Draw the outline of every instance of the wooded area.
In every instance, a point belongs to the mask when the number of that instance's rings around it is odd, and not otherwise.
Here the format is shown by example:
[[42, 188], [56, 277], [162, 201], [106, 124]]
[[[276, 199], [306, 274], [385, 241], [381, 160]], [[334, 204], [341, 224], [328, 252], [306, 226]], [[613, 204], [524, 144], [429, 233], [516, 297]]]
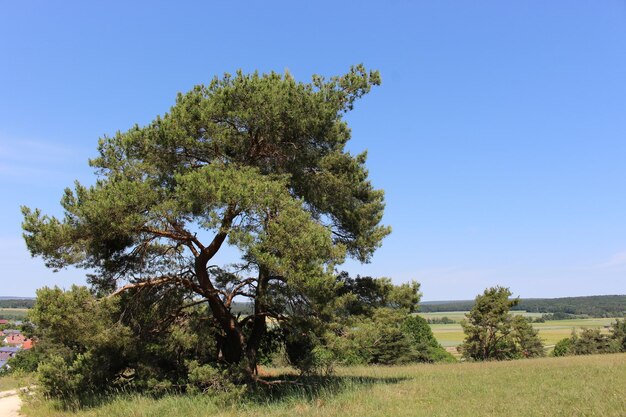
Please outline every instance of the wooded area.
[[[546, 299], [520, 299], [520, 303], [510, 309], [516, 311], [523, 311], [545, 313], [562, 313], [574, 315], [587, 315], [591, 317], [619, 317], [626, 314], [626, 295], [604, 295], [600, 296], [569, 297]], [[420, 304], [419, 311], [424, 312], [465, 311], [471, 310], [474, 304], [474, 300], [462, 300], [456, 301], [427, 302]]]

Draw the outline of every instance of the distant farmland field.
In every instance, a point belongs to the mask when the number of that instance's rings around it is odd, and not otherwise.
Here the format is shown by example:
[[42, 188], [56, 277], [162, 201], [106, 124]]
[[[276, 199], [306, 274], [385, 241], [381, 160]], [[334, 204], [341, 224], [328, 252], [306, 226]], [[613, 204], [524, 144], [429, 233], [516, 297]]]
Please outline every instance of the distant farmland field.
[[27, 315], [28, 309], [24, 308], [0, 308], [0, 319], [21, 320], [25, 319]]
[[[584, 328], [590, 328], [603, 329], [608, 326], [616, 320], [615, 318], [593, 318], [589, 319], [558, 320], [532, 324], [535, 329], [539, 330], [539, 334], [546, 346], [554, 345], [558, 341], [571, 335], [573, 330], [579, 331]], [[459, 321], [462, 320], [467, 312], [453, 311], [449, 312], [425, 313], [419, 313], [419, 315], [425, 318], [438, 318], [447, 317], [457, 322], [450, 324], [430, 324], [436, 339], [445, 347], [452, 347], [460, 345], [464, 339], [464, 335]], [[540, 317], [542, 313], [512, 312], [515, 314], [520, 314], [532, 317]]]
[[[418, 314], [423, 317], [427, 319], [440, 319], [446, 317], [457, 322], [465, 318], [465, 316], [469, 311], [446, 311], [440, 312], [418, 313]], [[536, 317], [540, 317], [545, 313], [534, 313], [523, 311], [510, 311], [514, 315], [521, 315], [534, 318]]]

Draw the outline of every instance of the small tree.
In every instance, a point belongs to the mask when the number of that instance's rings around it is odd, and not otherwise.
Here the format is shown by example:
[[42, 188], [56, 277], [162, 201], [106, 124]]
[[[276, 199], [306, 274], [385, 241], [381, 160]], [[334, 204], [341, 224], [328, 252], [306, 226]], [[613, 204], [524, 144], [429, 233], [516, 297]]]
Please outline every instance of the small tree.
[[39, 341], [37, 348], [43, 352], [42, 362], [39, 366], [39, 383], [44, 394], [68, 400], [75, 400], [82, 395], [88, 395], [100, 392], [111, 386], [126, 367], [136, 345], [132, 341], [130, 330], [115, 318], [118, 312], [116, 300], [105, 299], [99, 302], [90, 293], [87, 288], [74, 286], [68, 292], [57, 288], [42, 288], [37, 291], [37, 301], [29, 316], [35, 325], [35, 334]]
[[571, 353], [572, 338], [565, 338], [560, 340], [556, 343], [556, 344], [552, 353], [553, 356], [558, 357], [570, 355]]
[[357, 365], [376, 364], [391, 365], [411, 362], [416, 360], [416, 353], [411, 339], [404, 330], [402, 325], [407, 312], [385, 308], [377, 308], [369, 316], [358, 316], [351, 319], [349, 325], [345, 325], [326, 335], [328, 347], [333, 351], [338, 362], [349, 365]]
[[467, 319], [461, 322], [466, 337], [460, 349], [464, 358], [475, 360], [505, 359], [511, 357], [514, 347], [510, 337], [512, 317], [509, 313], [510, 308], [518, 304], [518, 299], [508, 299], [512, 294], [508, 288], [498, 287], [485, 289], [483, 294], [477, 296], [472, 310], [466, 315]]
[[563, 339], [556, 344], [553, 353], [554, 356], [599, 354], [608, 353], [626, 352], [626, 320], [618, 320], [612, 324], [610, 334], [604, 334], [598, 329], [584, 329], [578, 334], [574, 329], [570, 338]]
[[543, 345], [536, 332], [524, 317], [516, 318], [509, 312], [511, 308], [519, 303], [519, 299], [509, 299], [512, 294], [508, 288], [496, 286], [485, 290], [483, 294], [476, 297], [474, 306], [467, 315], [467, 319], [461, 322], [466, 337], [463, 343], [459, 348], [464, 358], [474, 360], [502, 360], [520, 357], [544, 356]]
[[406, 317], [402, 326], [404, 332], [412, 342], [416, 357], [415, 360], [419, 362], [456, 362], [455, 358], [441, 346], [434, 336], [428, 322], [422, 317], [414, 314]]
[[599, 329], [592, 329], [586, 328], [579, 334], [573, 333], [570, 351], [573, 355], [587, 355], [592, 354], [615, 353], [619, 351], [615, 339], [605, 334], [601, 333]]
[[616, 322], [612, 324], [611, 331], [611, 336], [615, 341], [616, 345], [616, 349], [622, 352], [626, 352], [626, 318], [622, 320], [616, 320]]
[[511, 334], [516, 348], [516, 352], [519, 357], [524, 358], [541, 357], [545, 356], [545, 348], [538, 334], [538, 330], [534, 329], [529, 319], [522, 316], [515, 316], [512, 323], [513, 330]]

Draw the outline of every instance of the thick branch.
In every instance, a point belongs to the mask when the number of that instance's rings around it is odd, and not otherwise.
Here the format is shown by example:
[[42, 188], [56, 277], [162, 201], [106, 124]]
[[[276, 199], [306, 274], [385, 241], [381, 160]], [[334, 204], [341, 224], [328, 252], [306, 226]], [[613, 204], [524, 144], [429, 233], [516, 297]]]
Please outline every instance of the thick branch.
[[191, 243], [195, 244], [199, 251], [205, 250], [204, 245], [197, 239], [196, 235], [191, 233], [183, 228], [181, 225], [176, 222], [170, 222], [171, 225], [177, 232], [186, 237], [192, 249], [194, 256], [198, 256], [199, 254], [191, 244]]
[[257, 278], [247, 278], [234, 287], [233, 289], [228, 296], [225, 302], [226, 309], [227, 308], [231, 308], [230, 307], [235, 296], [241, 294], [240, 290], [247, 285], [249, 285], [255, 282]]
[[242, 327], [248, 322], [251, 320], [255, 319], [257, 317], [269, 317], [273, 318], [277, 320], [286, 320], [289, 318], [288, 317], [280, 314], [268, 311], [260, 313], [254, 314], [253, 314], [246, 316], [241, 319], [240, 324]]
[[[183, 228], [176, 224], [170, 223], [175, 230], [174, 232], [166, 230], [162, 230], [149, 227], [142, 228], [141, 231], [151, 234], [157, 237], [162, 237], [178, 241], [183, 243], [190, 249], [194, 256], [198, 256], [200, 252], [199, 251], [206, 249], [195, 236]], [[196, 245], [198, 249], [192, 245]]]
[[165, 230], [156, 229], [151, 227], [142, 227], [141, 231], [152, 234], [156, 236], [168, 238], [173, 240], [182, 241], [188, 240], [189, 239], [185, 236], [172, 232]]
[[205, 266], [212, 257], [217, 253], [227, 236], [233, 221], [237, 214], [235, 207], [232, 203], [227, 208], [219, 231], [209, 245], [203, 249], [197, 259], [200, 263], [200, 264]]
[[169, 283], [178, 283], [195, 292], [202, 294], [202, 289], [195, 284], [189, 280], [181, 277], [173, 276], [175, 277], [166, 277], [158, 279], [152, 280], [143, 281], [135, 283], [128, 284], [118, 289], [109, 295], [110, 298], [128, 290], [146, 287], [151, 287], [163, 285]]

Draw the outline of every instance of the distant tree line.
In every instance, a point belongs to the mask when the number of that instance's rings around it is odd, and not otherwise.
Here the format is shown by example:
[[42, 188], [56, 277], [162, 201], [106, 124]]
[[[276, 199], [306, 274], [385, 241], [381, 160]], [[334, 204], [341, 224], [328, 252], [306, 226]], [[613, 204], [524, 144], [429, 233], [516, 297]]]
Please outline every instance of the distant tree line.
[[0, 299], [0, 308], [24, 308], [28, 309], [33, 307], [35, 300], [34, 298], [30, 299]]
[[[573, 297], [546, 299], [520, 299], [516, 306], [511, 307], [511, 310], [545, 313], [551, 313], [555, 315], [545, 320], [571, 319], [577, 316], [585, 315], [589, 317], [620, 317], [626, 314], [626, 295], [606, 295], [604, 296], [595, 296]], [[474, 300], [463, 300], [461, 301], [448, 301], [432, 303], [424, 303], [420, 305], [420, 312], [470, 311], [474, 305]]]

